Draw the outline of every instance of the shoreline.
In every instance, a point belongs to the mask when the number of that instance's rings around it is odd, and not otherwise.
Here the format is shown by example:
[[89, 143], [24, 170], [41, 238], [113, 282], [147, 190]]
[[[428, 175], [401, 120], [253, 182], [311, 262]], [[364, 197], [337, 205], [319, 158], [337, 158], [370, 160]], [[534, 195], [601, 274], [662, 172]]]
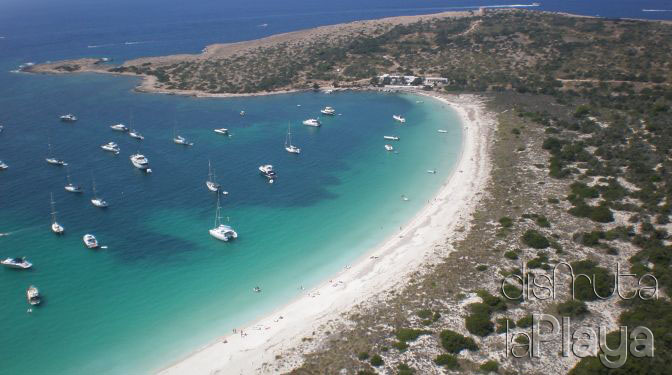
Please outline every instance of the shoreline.
[[[445, 95], [412, 90], [396, 90], [402, 92], [431, 97], [444, 103], [457, 112], [462, 130], [462, 145], [458, 161], [433, 199], [412, 217], [400, 233], [384, 240], [381, 244], [362, 254], [353, 264], [324, 282], [275, 310], [251, 322], [241, 331], [223, 336], [156, 371], [161, 374], [203, 373], [260, 374], [288, 371], [301, 364], [303, 354], [311, 350], [304, 350], [300, 353], [289, 353], [293, 349], [308, 342], [314, 348], [326, 334], [321, 332], [320, 326], [343, 318], [341, 314], [358, 305], [382, 298], [385, 291], [401, 288], [410, 275], [451, 252], [449, 243], [460, 235], [458, 229], [468, 226], [468, 221], [490, 175], [489, 145], [496, 120], [485, 110], [483, 98], [471, 95]], [[285, 368], [279, 370], [276, 362], [280, 357]]]

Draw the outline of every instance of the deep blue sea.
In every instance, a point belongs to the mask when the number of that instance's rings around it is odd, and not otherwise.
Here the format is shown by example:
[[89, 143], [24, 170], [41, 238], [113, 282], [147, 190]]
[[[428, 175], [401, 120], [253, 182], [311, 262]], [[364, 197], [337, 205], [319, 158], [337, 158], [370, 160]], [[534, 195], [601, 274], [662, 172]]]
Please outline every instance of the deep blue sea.
[[[428, 1], [390, 0], [322, 2], [304, 0], [272, 1], [193, 1], [5, 0], [0, 3], [0, 125], [0, 158], [11, 167], [0, 173], [0, 234], [0, 257], [27, 256], [36, 266], [28, 272], [0, 269], [0, 374], [125, 374], [150, 372], [300, 295], [299, 285], [309, 288], [343, 268], [404, 225], [438, 189], [451, 172], [460, 150], [461, 130], [456, 115], [437, 101], [406, 95], [367, 93], [306, 93], [237, 99], [204, 99], [134, 93], [135, 78], [83, 74], [68, 76], [43, 76], [9, 73], [21, 63], [104, 55], [119, 61], [140, 56], [198, 52], [209, 43], [237, 41], [327, 24], [391, 16], [508, 5], [506, 1]], [[623, 1], [553, 0], [531, 8], [612, 17], [671, 19], [671, 1]], [[230, 194], [221, 200], [224, 213], [241, 236], [235, 243], [221, 243], [207, 235], [214, 222], [216, 197], [204, 187], [210, 159], [220, 182]], [[87, 190], [81, 197], [64, 192], [65, 170], [45, 163], [49, 142], [55, 155], [69, 162], [72, 179]], [[318, 130], [299, 124], [328, 104], [343, 115], [325, 119]], [[66, 227], [66, 235], [58, 238], [49, 231], [49, 194], [53, 191], [60, 222]], [[109, 129], [110, 124], [129, 121], [147, 137], [142, 143]], [[28, 314], [24, 288], [35, 283], [44, 294], [44, 304]], [[153, 173], [147, 176], [132, 167], [127, 157], [138, 150], [149, 157]], [[300, 156], [286, 154], [283, 145], [288, 122], [293, 124], [294, 142], [304, 150]], [[281, 176], [270, 186], [256, 171], [261, 163], [273, 163]], [[111, 207], [104, 211], [90, 205], [92, 179]], [[95, 233], [106, 249], [85, 250], [80, 237], [87, 232]], [[196, 143], [192, 148], [179, 147], [171, 142], [174, 128]], [[383, 135], [400, 135], [396, 153], [385, 152]], [[117, 157], [101, 150], [100, 144], [115, 140], [122, 149]], [[81, 120], [71, 125], [58, 122], [58, 114], [75, 112]], [[214, 127], [228, 127], [233, 135], [228, 139], [211, 132]], [[408, 122], [402, 127], [390, 118], [393, 113], [404, 113]], [[258, 284], [264, 291], [259, 294], [250, 291]], [[437, 137], [438, 128], [449, 132]]]

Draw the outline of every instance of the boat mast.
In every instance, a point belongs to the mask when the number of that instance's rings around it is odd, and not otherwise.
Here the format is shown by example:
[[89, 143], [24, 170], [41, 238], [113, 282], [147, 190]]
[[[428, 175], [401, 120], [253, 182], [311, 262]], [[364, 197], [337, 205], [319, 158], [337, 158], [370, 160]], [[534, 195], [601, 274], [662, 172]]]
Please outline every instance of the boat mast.
[[285, 147], [287, 147], [289, 143], [289, 146], [291, 146], [291, 124], [292, 123], [288, 122], [288, 130], [285, 143]]
[[69, 172], [69, 168], [70, 167], [66, 166], [66, 180], [67, 178], [68, 185], [72, 185], [70, 176]]
[[208, 161], [209, 165], [208, 179], [209, 180], [207, 181], [214, 182], [213, 179], [213, 175], [211, 167], [211, 162], [210, 160]]
[[217, 200], [216, 214], [215, 221], [215, 228], [218, 228], [220, 225], [221, 224], [220, 219], [220, 198], [218, 193]]
[[50, 202], [51, 206], [52, 224], [56, 223], [56, 218], [55, 203], [53, 197], [53, 193], [50, 193], [51, 200]]
[[94, 198], [94, 199], [98, 199], [97, 195], [97, 191], [96, 187], [95, 178], [92, 177], [92, 187]]

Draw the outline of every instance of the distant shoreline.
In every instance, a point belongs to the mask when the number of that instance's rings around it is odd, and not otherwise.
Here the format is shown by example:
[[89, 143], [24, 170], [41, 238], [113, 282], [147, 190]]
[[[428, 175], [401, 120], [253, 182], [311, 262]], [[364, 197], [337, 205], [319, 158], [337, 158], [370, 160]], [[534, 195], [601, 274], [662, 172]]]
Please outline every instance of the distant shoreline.
[[451, 250], [445, 245], [448, 239], [454, 239], [458, 234], [458, 228], [465, 226], [488, 180], [490, 168], [489, 147], [495, 122], [493, 115], [486, 112], [482, 98], [470, 95], [445, 95], [412, 90], [397, 90], [403, 92], [431, 97], [446, 104], [458, 113], [462, 130], [462, 146], [458, 162], [437, 193], [404, 227], [400, 233], [387, 239], [380, 245], [365, 253], [349, 267], [296, 299], [246, 326], [243, 330], [246, 334], [243, 338], [238, 332], [226, 335], [157, 371], [163, 375], [218, 372], [236, 374], [278, 373], [274, 370], [269, 372], [259, 370], [266, 363], [272, 363], [277, 356], [281, 356], [286, 363], [300, 365], [302, 353], [293, 353], [288, 350], [304, 343], [301, 338], [310, 337], [318, 344], [323, 335], [321, 326], [340, 319], [342, 314], [357, 304], [370, 302], [381, 298], [384, 291], [401, 288], [413, 272], [422, 271], [424, 266], [446, 256]]

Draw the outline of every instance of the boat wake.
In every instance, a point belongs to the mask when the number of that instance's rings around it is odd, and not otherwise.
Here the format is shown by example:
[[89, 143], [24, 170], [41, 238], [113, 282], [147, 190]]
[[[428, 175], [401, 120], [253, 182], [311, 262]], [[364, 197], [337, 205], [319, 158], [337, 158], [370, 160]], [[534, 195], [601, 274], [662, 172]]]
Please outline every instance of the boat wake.
[[92, 45], [87, 45], [87, 48], [93, 49], [94, 48], [99, 48], [112, 46], [115, 44], [111, 43], [107, 43], [109, 44]]
[[642, 12], [672, 12], [672, 9], [642, 9]]
[[127, 41], [123, 43], [125, 44], [123, 45], [133, 45], [144, 44], [151, 43], [151, 41]]

